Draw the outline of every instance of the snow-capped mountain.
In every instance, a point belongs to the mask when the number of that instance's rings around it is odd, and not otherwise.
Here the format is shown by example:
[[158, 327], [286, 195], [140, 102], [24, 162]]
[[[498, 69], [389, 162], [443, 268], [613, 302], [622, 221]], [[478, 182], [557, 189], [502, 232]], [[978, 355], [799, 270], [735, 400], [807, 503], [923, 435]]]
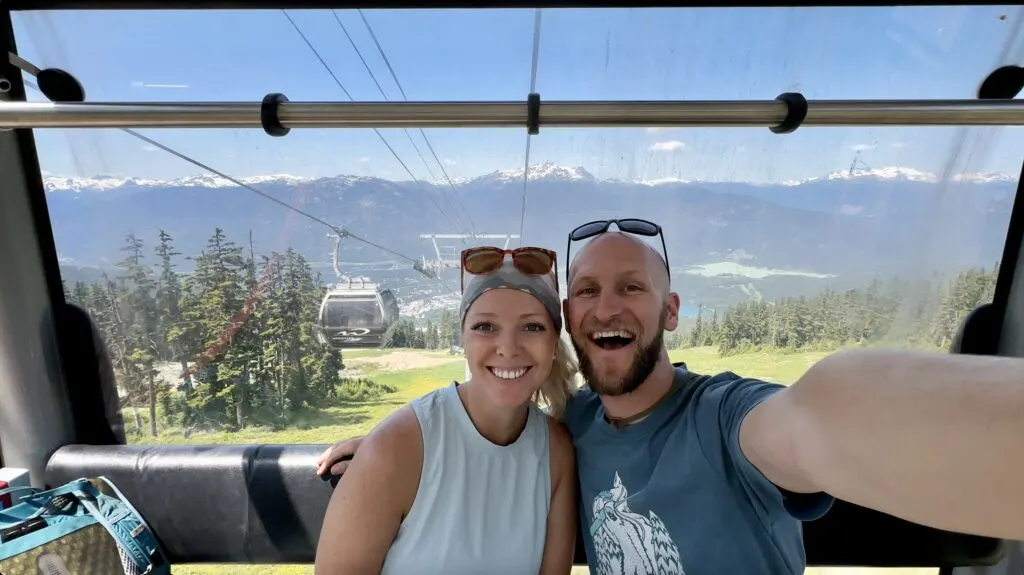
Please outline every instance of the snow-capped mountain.
[[[349, 175], [313, 178], [282, 174], [238, 178], [265, 194], [396, 253], [353, 239], [344, 242], [342, 256], [346, 262], [393, 260], [408, 264], [399, 254], [415, 259], [436, 257], [433, 244], [420, 234], [521, 233], [523, 245], [550, 246], [563, 254], [567, 231], [585, 221], [618, 217], [643, 217], [663, 224], [670, 261], [685, 285], [694, 286], [733, 273], [755, 282], [758, 293], [771, 294], [773, 281], [804, 282], [809, 286], [884, 273], [903, 273], [994, 264], [1001, 255], [1016, 183], [1014, 178], [1000, 174], [953, 175], [945, 179], [903, 166], [841, 172], [784, 184], [658, 180], [599, 179], [583, 168], [540, 163], [531, 167], [527, 206], [523, 212], [522, 167], [498, 171], [465, 181], [410, 182]], [[46, 175], [47, 201], [59, 253], [75, 266], [108, 268], [123, 258], [122, 247], [129, 232], [144, 240], [150, 251], [162, 230], [174, 238], [176, 249], [186, 256], [200, 253], [218, 227], [232, 241], [260, 254], [294, 248], [330, 275], [327, 227], [215, 175], [164, 180], [102, 176], [75, 178]], [[450, 238], [444, 256], [453, 257], [465, 244]], [[721, 288], [742, 299], [744, 287]], [[757, 278], [752, 270], [769, 270], [771, 274]]]
[[[889, 166], [875, 169], [860, 169], [837, 171], [820, 178], [816, 177], [803, 180], [786, 180], [783, 185], [799, 185], [821, 180], [834, 181], [878, 180], [887, 181], [901, 180], [903, 181], [937, 183], [943, 179], [941, 176], [908, 167]], [[953, 182], [981, 183], [994, 182], [1008, 182], [1016, 180], [1016, 176], [998, 173], [984, 172], [986, 173], [957, 173], [949, 175], [948, 179]]]
[[[539, 180], [569, 182], [597, 182], [596, 178], [584, 168], [579, 166], [573, 167], [559, 165], [547, 162], [530, 165], [528, 179], [532, 181]], [[524, 167], [514, 169], [500, 170], [470, 180], [470, 182], [481, 183], [485, 182], [504, 183], [519, 183], [523, 181]]]
[[[44, 176], [44, 186], [49, 192], [68, 191], [78, 192], [87, 191], [109, 191], [125, 187], [157, 188], [164, 187], [195, 187], [212, 188], [237, 187], [237, 183], [214, 174], [200, 174], [171, 179], [152, 179], [128, 177], [107, 176], [83, 177]], [[312, 178], [282, 174], [274, 174], [235, 178], [241, 182], [253, 186], [270, 183], [297, 184], [312, 181]]]
[[[71, 191], [75, 192], [92, 191], [104, 192], [124, 187], [145, 188], [188, 187], [218, 188], [238, 186], [234, 181], [212, 174], [200, 174], [171, 179], [153, 179], [104, 175], [89, 177], [45, 175], [44, 186], [48, 192]], [[724, 182], [705, 182], [671, 176], [653, 179], [638, 178], [631, 180], [619, 178], [598, 179], [582, 166], [567, 166], [544, 162], [530, 166], [529, 181], [622, 184], [639, 184], [647, 186], [690, 184], [721, 184]], [[897, 181], [937, 183], [942, 180], [942, 176], [909, 167], [888, 166], [879, 168], [836, 171], [822, 176], [783, 181], [780, 185], [790, 187], [819, 182], [848, 181]], [[329, 181], [332, 185], [345, 186], [385, 180], [371, 176], [342, 175], [317, 178], [285, 174], [269, 174], [234, 178], [248, 185], [295, 185]], [[451, 176], [451, 185], [457, 187], [473, 184], [522, 184], [524, 168], [520, 167], [496, 171], [472, 178]], [[948, 181], [970, 183], [1016, 182], [1016, 175], [997, 173], [956, 173], [947, 177]], [[436, 186], [449, 187], [449, 180], [439, 173], [435, 182], [421, 181]], [[412, 180], [397, 183], [412, 184]]]

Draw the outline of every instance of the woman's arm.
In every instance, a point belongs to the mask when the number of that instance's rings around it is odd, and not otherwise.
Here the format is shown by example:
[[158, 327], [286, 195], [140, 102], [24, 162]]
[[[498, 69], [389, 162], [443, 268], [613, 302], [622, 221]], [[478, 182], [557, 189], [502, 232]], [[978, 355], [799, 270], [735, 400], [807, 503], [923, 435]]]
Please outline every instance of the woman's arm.
[[338, 575], [379, 573], [387, 553], [405, 516], [411, 507], [418, 487], [422, 465], [422, 436], [415, 413], [406, 405], [384, 420], [362, 442], [359, 458], [353, 460], [331, 498], [321, 530], [315, 561], [315, 574], [320, 575]]
[[552, 493], [552, 500], [548, 516], [546, 537], [540, 575], [564, 575], [570, 573], [573, 565], [578, 518], [577, 497], [577, 479], [574, 452], [570, 436], [564, 427], [554, 420], [549, 418], [549, 427]]

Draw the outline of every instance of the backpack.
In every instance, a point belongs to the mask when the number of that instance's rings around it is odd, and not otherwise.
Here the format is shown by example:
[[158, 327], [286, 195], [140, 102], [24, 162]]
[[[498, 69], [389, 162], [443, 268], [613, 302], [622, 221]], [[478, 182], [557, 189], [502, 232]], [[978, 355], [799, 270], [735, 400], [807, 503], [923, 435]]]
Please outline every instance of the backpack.
[[0, 490], [0, 495], [11, 493], [13, 507], [0, 510], [0, 575], [116, 575], [170, 575], [170, 566], [153, 533], [140, 515], [115, 486], [103, 476], [92, 479], [79, 479], [47, 491], [31, 487], [17, 487]]

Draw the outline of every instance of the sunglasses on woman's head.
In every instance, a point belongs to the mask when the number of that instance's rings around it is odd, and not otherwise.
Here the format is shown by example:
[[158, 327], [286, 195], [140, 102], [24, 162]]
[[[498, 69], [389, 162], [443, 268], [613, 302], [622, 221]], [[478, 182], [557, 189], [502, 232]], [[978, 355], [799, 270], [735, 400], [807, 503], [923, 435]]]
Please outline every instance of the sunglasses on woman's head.
[[[461, 258], [460, 290], [464, 289], [464, 276], [467, 272], [472, 275], [478, 275], [490, 273], [496, 271], [502, 267], [506, 256], [511, 256], [514, 268], [521, 273], [528, 275], [545, 275], [551, 273], [556, 263], [556, 252], [536, 247], [522, 247], [511, 250], [487, 246], [470, 248], [462, 251]], [[558, 290], [558, 280], [556, 274], [554, 278], [556, 290]]]
[[[661, 226], [646, 220], [635, 218], [628, 218], [624, 219], [599, 220], [586, 223], [579, 226], [569, 233], [567, 245], [567, 262], [571, 262], [570, 253], [572, 241], [582, 241], [606, 233], [612, 224], [616, 225], [620, 232], [649, 237], [660, 236], [663, 250], [663, 256], [666, 268], [671, 276], [667, 258], [667, 251]], [[567, 284], [568, 282], [569, 267], [567, 264]]]

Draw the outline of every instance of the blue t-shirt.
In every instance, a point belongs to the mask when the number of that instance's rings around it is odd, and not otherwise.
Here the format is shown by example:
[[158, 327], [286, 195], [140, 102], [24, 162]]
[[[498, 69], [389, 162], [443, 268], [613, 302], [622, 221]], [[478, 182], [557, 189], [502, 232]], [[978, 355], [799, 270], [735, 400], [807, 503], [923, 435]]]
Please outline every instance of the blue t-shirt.
[[570, 400], [564, 420], [575, 445], [580, 485], [580, 519], [590, 570], [593, 575], [660, 575], [803, 574], [806, 565], [801, 522], [822, 517], [834, 501], [826, 494], [800, 495], [782, 491], [761, 474], [743, 455], [739, 446], [739, 424], [754, 406], [784, 386], [740, 377], [728, 371], [712, 376], [694, 374], [677, 364], [675, 391], [642, 421], [618, 429], [606, 422], [599, 396], [585, 386]]

